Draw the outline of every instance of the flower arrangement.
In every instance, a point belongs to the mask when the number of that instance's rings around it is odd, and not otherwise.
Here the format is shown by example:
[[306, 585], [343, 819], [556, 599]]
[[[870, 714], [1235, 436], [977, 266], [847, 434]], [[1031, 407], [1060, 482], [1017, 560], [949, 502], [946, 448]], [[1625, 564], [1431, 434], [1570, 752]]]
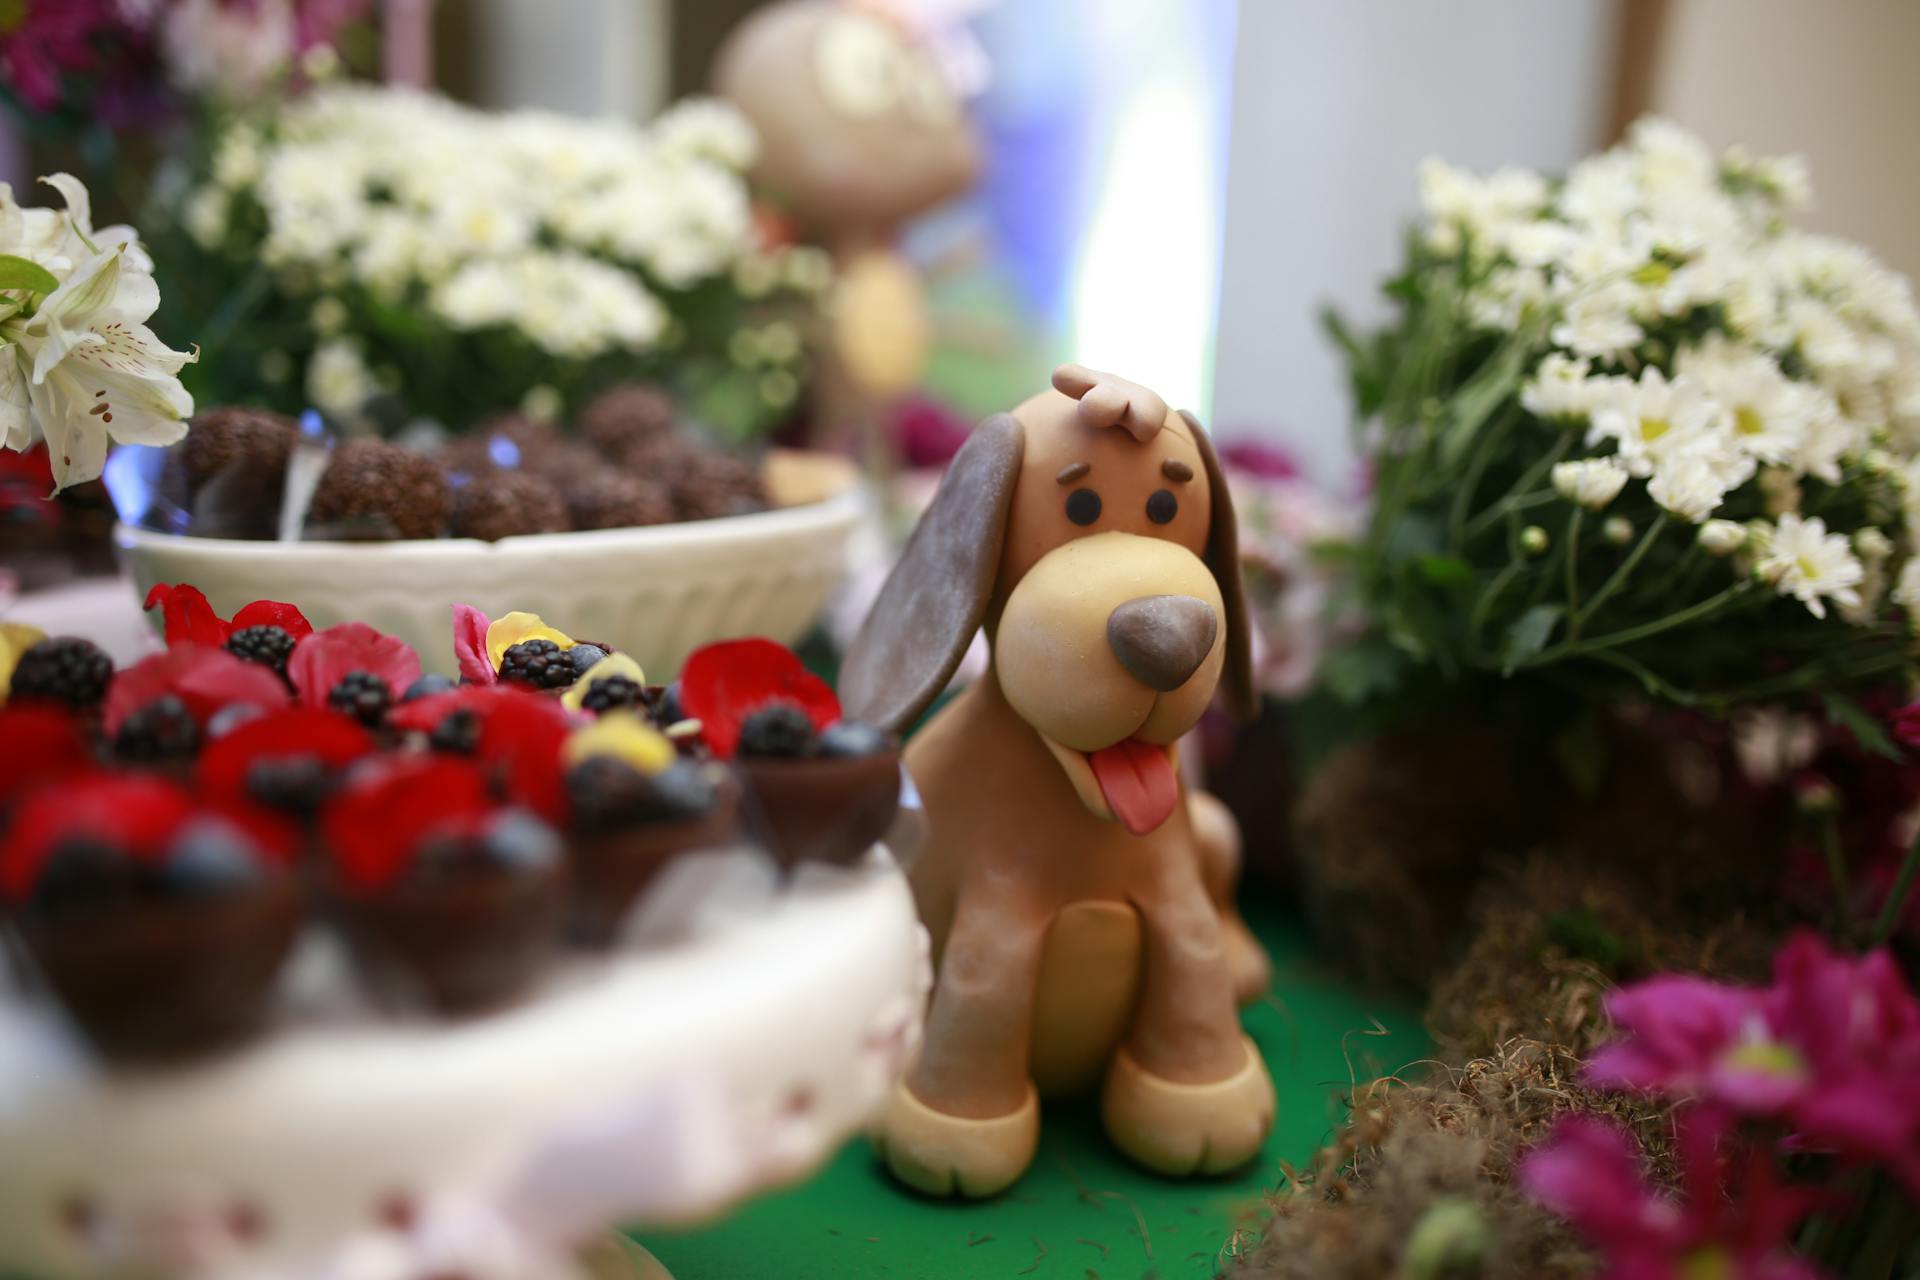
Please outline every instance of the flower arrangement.
[[420, 92], [343, 84], [322, 86], [261, 116], [235, 115], [219, 128], [170, 209], [173, 224], [155, 250], [184, 284], [169, 306], [199, 332], [208, 357], [198, 375], [202, 396], [296, 411], [312, 406], [351, 421], [387, 404], [392, 425], [425, 416], [458, 431], [484, 415], [515, 407], [556, 418], [599, 387], [627, 377], [670, 382], [708, 423], [738, 435], [791, 410], [807, 372], [803, 324], [813, 298], [827, 283], [827, 260], [813, 249], [764, 246], [743, 180], [757, 143], [745, 120], [717, 101], [686, 101], [642, 129], [617, 120], [581, 120], [535, 111], [488, 115]]
[[1369, 628], [1328, 664], [1328, 685], [1352, 701], [1395, 696], [1436, 674], [1450, 683], [1480, 674], [1545, 676], [1607, 699], [1631, 691], [1714, 710], [1818, 687], [1838, 696], [1909, 672], [1908, 619], [1919, 605], [1920, 327], [1908, 284], [1855, 245], [1794, 230], [1787, 219], [1810, 193], [1799, 162], [1712, 151], [1669, 123], [1646, 120], [1617, 148], [1582, 162], [1561, 180], [1513, 168], [1477, 177], [1432, 160], [1421, 174], [1422, 217], [1403, 273], [1387, 287], [1399, 315], [1385, 330], [1363, 336], [1330, 321], [1347, 357], [1375, 485], [1374, 512], [1353, 549], [1353, 590]]

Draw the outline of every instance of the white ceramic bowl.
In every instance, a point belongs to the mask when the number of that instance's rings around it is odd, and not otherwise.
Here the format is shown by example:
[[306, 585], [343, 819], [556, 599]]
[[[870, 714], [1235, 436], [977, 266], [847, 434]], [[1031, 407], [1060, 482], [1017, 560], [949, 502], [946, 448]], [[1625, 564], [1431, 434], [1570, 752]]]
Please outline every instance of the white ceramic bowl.
[[418, 651], [426, 668], [452, 674], [451, 605], [467, 603], [494, 617], [514, 609], [533, 611], [570, 635], [605, 642], [633, 655], [654, 679], [669, 680], [692, 650], [717, 639], [758, 634], [793, 644], [813, 625], [842, 575], [846, 541], [861, 519], [866, 499], [849, 466], [834, 458], [791, 455], [769, 459], [767, 486], [776, 499], [795, 503], [749, 515], [657, 526], [505, 538], [493, 543], [461, 538], [374, 543], [249, 541], [170, 535], [119, 524], [114, 539], [142, 598], [155, 582], [188, 583], [200, 588], [223, 617], [256, 598], [296, 604], [317, 627], [357, 619], [405, 640]]

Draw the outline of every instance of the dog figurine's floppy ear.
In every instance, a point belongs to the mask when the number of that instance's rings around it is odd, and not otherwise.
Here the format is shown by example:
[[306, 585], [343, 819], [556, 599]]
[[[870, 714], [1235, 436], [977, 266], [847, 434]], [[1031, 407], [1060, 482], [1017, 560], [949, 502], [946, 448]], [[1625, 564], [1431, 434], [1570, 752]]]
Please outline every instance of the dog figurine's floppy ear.
[[838, 686], [846, 715], [896, 733], [904, 732], [945, 688], [985, 618], [993, 596], [1013, 494], [1024, 452], [1024, 430], [1010, 414], [997, 414], [976, 427], [953, 459], [928, 510], [922, 517], [845, 658]]
[[1209, 435], [1193, 413], [1181, 409], [1180, 414], [1190, 430], [1202, 458], [1211, 504], [1211, 517], [1204, 558], [1217, 581], [1224, 605], [1225, 652], [1221, 683], [1225, 706], [1236, 721], [1252, 721], [1259, 709], [1259, 697], [1254, 685], [1251, 655], [1251, 637], [1238, 548], [1237, 522], [1225, 475], [1217, 459]]

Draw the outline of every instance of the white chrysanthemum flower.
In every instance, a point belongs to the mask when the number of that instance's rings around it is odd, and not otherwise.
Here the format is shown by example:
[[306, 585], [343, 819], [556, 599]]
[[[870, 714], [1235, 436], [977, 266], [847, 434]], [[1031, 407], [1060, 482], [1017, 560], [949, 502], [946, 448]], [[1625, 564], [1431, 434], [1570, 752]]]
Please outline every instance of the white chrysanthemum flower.
[[1819, 745], [1818, 727], [1810, 717], [1771, 707], [1746, 709], [1736, 714], [1732, 723], [1732, 746], [1742, 771], [1750, 781], [1763, 784], [1779, 781], [1808, 764], [1816, 753]]
[[1648, 484], [1648, 493], [1663, 509], [1692, 523], [1704, 521], [1723, 502], [1728, 487], [1714, 467], [1698, 456], [1684, 454], [1659, 462]]
[[1699, 546], [1711, 556], [1724, 557], [1744, 548], [1749, 538], [1745, 526], [1730, 520], [1716, 518], [1707, 520], [1700, 525], [1697, 539]]
[[1845, 608], [1857, 608], [1862, 603], [1858, 589], [1866, 573], [1844, 534], [1830, 533], [1820, 517], [1803, 518], [1791, 513], [1782, 516], [1772, 529], [1767, 548], [1756, 564], [1756, 572], [1780, 592], [1800, 600], [1816, 618], [1825, 618], [1827, 599]]
[[1631, 285], [1617, 284], [1582, 293], [1568, 304], [1550, 333], [1554, 344], [1578, 355], [1615, 360], [1636, 348], [1645, 338], [1645, 332], [1633, 317], [1635, 296]]
[[1920, 611], [1920, 556], [1910, 557], [1902, 567], [1891, 595], [1893, 602], [1910, 611]]
[[1853, 535], [1853, 547], [1864, 562], [1870, 564], [1883, 563], [1893, 555], [1895, 548], [1893, 541], [1879, 528], [1869, 525], [1856, 530]]
[[1624, 516], [1616, 515], [1607, 518], [1602, 527], [1602, 534], [1608, 542], [1621, 547], [1632, 540], [1635, 532], [1632, 522]]
[[1555, 351], [1547, 353], [1536, 367], [1533, 376], [1521, 389], [1521, 402], [1524, 409], [1538, 417], [1549, 419], [1581, 419], [1588, 416], [1595, 396], [1605, 385], [1605, 379], [1589, 377], [1589, 362]]
[[356, 415], [376, 391], [376, 384], [364, 360], [358, 343], [350, 339], [336, 339], [319, 344], [309, 360], [305, 380], [305, 394], [315, 406], [328, 413], [344, 417]]
[[1612, 441], [1624, 466], [1633, 476], [1650, 476], [1659, 462], [1682, 455], [1701, 455], [1717, 473], [1729, 470], [1725, 455], [1732, 450], [1727, 410], [1690, 378], [1669, 379], [1658, 367], [1649, 366], [1637, 381], [1615, 378], [1599, 389], [1590, 414], [1591, 423], [1586, 439], [1590, 447]]
[[257, 181], [262, 172], [263, 152], [260, 136], [256, 128], [246, 124], [236, 124], [225, 131], [216, 145], [212, 161], [212, 174], [215, 184], [236, 191], [250, 186]]
[[1561, 496], [1589, 510], [1598, 511], [1603, 509], [1617, 497], [1628, 479], [1626, 470], [1612, 458], [1593, 458], [1555, 464], [1551, 472], [1551, 480], [1554, 488]]
[[654, 122], [650, 131], [664, 150], [684, 156], [709, 160], [736, 171], [744, 171], [752, 165], [758, 154], [758, 138], [745, 116], [730, 103], [710, 98], [685, 99], [671, 108]]
[[182, 206], [181, 223], [197, 245], [204, 249], [215, 249], [224, 239], [228, 230], [229, 207], [229, 195], [218, 186], [201, 186], [189, 196]]
[[1731, 413], [1734, 439], [1741, 449], [1762, 462], [1777, 465], [1792, 461], [1805, 443], [1818, 402], [1812, 390], [1787, 378], [1772, 357], [1764, 352], [1729, 341], [1721, 334], [1712, 334], [1699, 347], [1682, 350], [1675, 365], [1678, 375], [1694, 380]]

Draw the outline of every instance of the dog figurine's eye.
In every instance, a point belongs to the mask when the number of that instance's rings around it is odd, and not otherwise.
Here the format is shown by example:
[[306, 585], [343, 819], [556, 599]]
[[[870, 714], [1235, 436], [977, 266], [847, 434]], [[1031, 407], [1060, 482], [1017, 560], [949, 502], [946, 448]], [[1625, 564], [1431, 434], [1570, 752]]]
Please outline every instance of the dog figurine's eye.
[[1157, 524], [1167, 524], [1175, 518], [1178, 510], [1178, 504], [1175, 496], [1170, 490], [1161, 489], [1154, 492], [1148, 499], [1146, 505], [1146, 514], [1151, 521]]
[[1068, 497], [1065, 508], [1068, 518], [1077, 525], [1084, 526], [1090, 525], [1098, 519], [1102, 510], [1102, 500], [1096, 491], [1086, 488], [1081, 488], [1073, 491]]

